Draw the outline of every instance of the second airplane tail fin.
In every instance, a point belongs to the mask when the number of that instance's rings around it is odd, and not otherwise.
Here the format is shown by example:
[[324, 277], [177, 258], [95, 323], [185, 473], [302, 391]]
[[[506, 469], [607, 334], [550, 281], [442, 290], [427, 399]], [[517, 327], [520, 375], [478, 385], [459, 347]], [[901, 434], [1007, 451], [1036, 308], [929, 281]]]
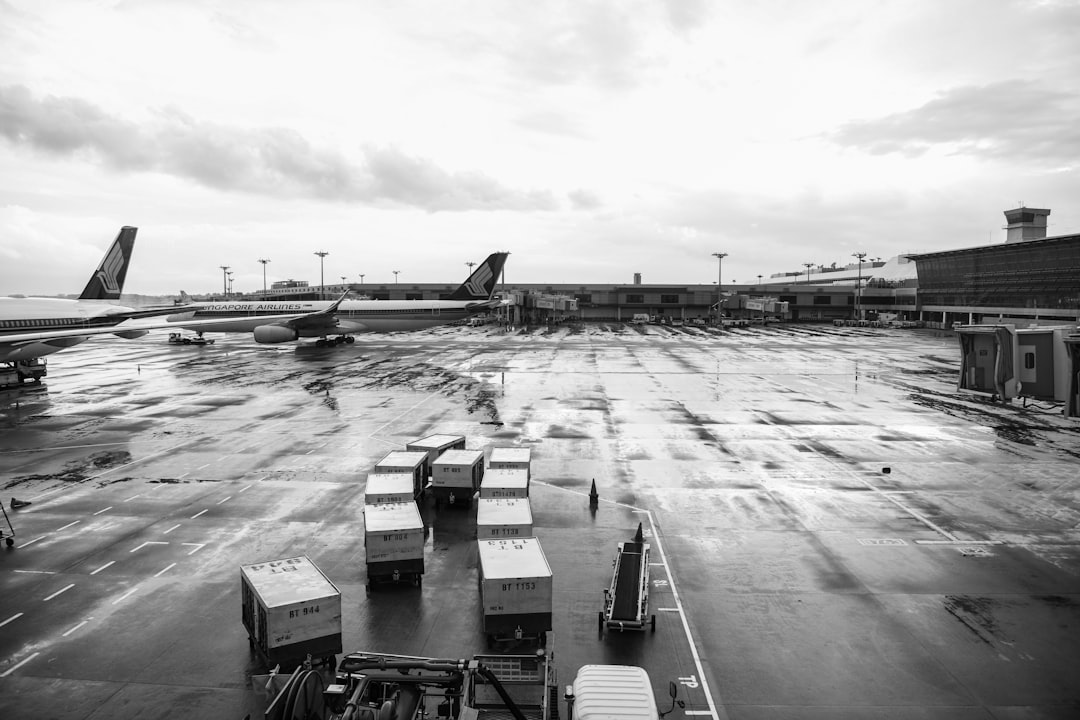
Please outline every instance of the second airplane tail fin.
[[505, 252], [497, 252], [490, 255], [470, 276], [461, 286], [447, 297], [451, 300], [478, 300], [485, 301], [491, 298], [500, 275], [509, 253]]
[[137, 231], [135, 227], [124, 225], [78, 299], [84, 300], [115, 300], [120, 298]]

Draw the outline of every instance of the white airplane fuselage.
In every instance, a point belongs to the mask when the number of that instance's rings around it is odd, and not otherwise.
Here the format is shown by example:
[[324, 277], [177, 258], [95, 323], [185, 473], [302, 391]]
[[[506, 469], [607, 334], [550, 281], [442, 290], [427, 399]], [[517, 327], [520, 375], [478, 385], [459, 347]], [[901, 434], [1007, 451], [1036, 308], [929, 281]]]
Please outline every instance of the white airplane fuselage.
[[[337, 325], [331, 334], [345, 335], [366, 332], [384, 332], [418, 330], [446, 324], [469, 317], [487, 307], [487, 303], [480, 301], [434, 300], [428, 301], [406, 300], [344, 300], [336, 311]], [[332, 305], [330, 301], [288, 302], [237, 301], [233, 302], [191, 303], [194, 313], [190, 310], [167, 317], [168, 321], [184, 327], [184, 321], [199, 321], [199, 326], [191, 328], [203, 332], [252, 332], [257, 326], [274, 324], [280, 316], [320, 311]], [[301, 331], [300, 337], [318, 337], [329, 333], [323, 331]], [[216, 318], [223, 320], [220, 326], [209, 321]]]
[[40, 332], [63, 331], [98, 328], [116, 325], [123, 319], [110, 317], [134, 311], [130, 308], [116, 305], [106, 300], [81, 300], [50, 298], [0, 298], [0, 362], [11, 362], [45, 356], [86, 341], [89, 336], [71, 336], [10, 344], [4, 342], [6, 336]]

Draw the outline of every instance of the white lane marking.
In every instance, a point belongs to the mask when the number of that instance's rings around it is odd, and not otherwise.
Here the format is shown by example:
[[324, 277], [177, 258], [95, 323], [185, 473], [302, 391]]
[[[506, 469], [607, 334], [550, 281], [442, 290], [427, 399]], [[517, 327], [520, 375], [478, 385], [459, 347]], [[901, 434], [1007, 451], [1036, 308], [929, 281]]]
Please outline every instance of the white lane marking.
[[170, 533], [181, 526], [181, 524], [177, 524], [162, 533], [164, 534], [168, 534]]
[[139, 550], [148, 545], [159, 544], [170, 544], [166, 541], [146, 541], [128, 552], [133, 553]]
[[36, 657], [36, 656], [40, 654], [39, 652], [35, 652], [29, 656], [6, 671], [0, 674], [0, 678], [4, 678], [8, 676], [13, 672]]
[[688, 716], [710, 716], [715, 717], [715, 713], [711, 711], [707, 710], [683, 710], [684, 714]]
[[81, 522], [80, 520], [76, 520], [62, 527], [57, 529], [55, 532], [59, 532], [71, 527]]
[[209, 466], [212, 463], [207, 463], [197, 468], [196, 469], [196, 470], [200, 470], [205, 468]]
[[17, 550], [28, 546], [40, 540], [45, 538], [47, 536], [40, 536], [40, 537], [25, 543], [21, 545], [17, 546]]
[[182, 479], [186, 477], [190, 474], [190, 472], [186, 472], [176, 478], [179, 480]]
[[72, 583], [65, 587], [44, 598], [43, 597], [43, 602], [47, 602], [63, 593], [72, 588], [76, 584]]
[[682, 612], [681, 608], [675, 607], [677, 608], [668, 608], [664, 607], [666, 608], [657, 608], [658, 613], [659, 612]]
[[26, 570], [14, 570], [13, 572], [17, 573], [32, 574], [43, 574], [50, 575], [57, 573], [54, 571], [48, 571]]
[[954, 540], [915, 540], [914, 543], [922, 545], [982, 545], [1002, 545], [1004, 541], [994, 540], [964, 540], [956, 539]]
[[114, 599], [113, 604], [117, 604], [125, 599], [138, 590], [138, 586], [136, 586], [115, 600]]
[[95, 516], [103, 513], [113, 508], [110, 506], [105, 508], [94, 513], [92, 514]]
[[125, 503], [129, 502], [139, 497], [141, 497], [141, 494], [137, 494], [135, 495], [130, 497], [124, 500]]
[[23, 615], [23, 613], [19, 612], [0, 623], [0, 628], [11, 622], [17, 619]]
[[227, 496], [227, 497], [217, 503], [218, 505], [222, 504], [230, 499], [231, 499], [232, 496]]
[[158, 577], [166, 572], [172, 568], [176, 565], [176, 563], [172, 563], [154, 575], [153, 577]]
[[62, 634], [63, 637], [66, 637], [72, 633], [76, 631], [88, 623], [89, 620], [85, 620], [74, 626], [67, 631]]
[[189, 519], [195, 519], [197, 518], [208, 511], [208, 509], [205, 509], [190, 517], [192, 518]]
[[95, 570], [90, 573], [90, 575], [95, 575], [101, 571], [107, 568], [115, 563], [115, 561], [110, 561]]
[[205, 546], [205, 544], [193, 543], [182, 543], [182, 545], [194, 546], [194, 549], [188, 553], [188, 556], [192, 555], [199, 550]]
[[246, 486], [238, 491], [240, 493], [241, 493], [252, 487], [252, 484], [250, 484]]

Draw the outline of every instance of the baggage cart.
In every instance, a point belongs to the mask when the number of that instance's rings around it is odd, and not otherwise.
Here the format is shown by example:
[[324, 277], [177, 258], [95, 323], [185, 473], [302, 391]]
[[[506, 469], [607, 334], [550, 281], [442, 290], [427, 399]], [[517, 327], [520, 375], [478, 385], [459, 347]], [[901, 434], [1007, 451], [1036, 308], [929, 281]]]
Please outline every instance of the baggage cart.
[[480, 498], [529, 498], [529, 475], [527, 470], [522, 468], [488, 468], [483, 477], [480, 488]]
[[485, 473], [483, 450], [447, 450], [432, 464], [431, 491], [437, 507], [442, 504], [470, 507], [474, 495], [479, 489]]
[[496, 447], [492, 449], [488, 462], [489, 469], [519, 468], [527, 471], [531, 480], [531, 448], [511, 447]]
[[373, 473], [368, 474], [365, 490], [365, 505], [370, 505], [390, 503], [403, 503], [414, 502], [414, 483], [410, 474], [404, 473]]
[[498, 642], [533, 641], [540, 647], [545, 647], [548, 632], [552, 630], [552, 573], [539, 541], [533, 537], [509, 540], [478, 540], [479, 558], [479, 575], [483, 614], [483, 628], [489, 648]]
[[598, 614], [599, 632], [607, 628], [622, 630], [643, 630], [648, 624], [655, 632], [655, 615], [648, 616], [649, 566], [650, 545], [644, 541], [642, 527], [640, 523], [633, 540], [620, 543], [613, 564], [613, 575], [610, 586], [604, 590], [604, 609]]
[[398, 451], [391, 451], [373, 467], [375, 473], [409, 473], [413, 479], [413, 498], [417, 499], [423, 496], [430, 472], [426, 452]]
[[428, 456], [428, 469], [445, 451], [457, 449], [462, 450], [466, 449], [466, 437], [461, 435], [437, 434], [415, 440], [406, 444], [406, 451], [419, 451], [426, 452]]
[[367, 566], [368, 590], [373, 590], [378, 582], [409, 582], [417, 587], [421, 585], [424, 568], [424, 554], [425, 534], [423, 522], [415, 502], [404, 503], [390, 503], [365, 506], [365, 553]]
[[533, 519], [529, 498], [490, 499], [481, 497], [477, 504], [477, 539], [488, 539], [528, 537], [533, 536]]
[[341, 620], [341, 600], [339, 590], [308, 557], [302, 556], [241, 566], [242, 622], [247, 630], [251, 647], [255, 649], [269, 667], [280, 665], [284, 669], [301, 664], [309, 658], [319, 659], [331, 668], [335, 667], [335, 656], [342, 651]]

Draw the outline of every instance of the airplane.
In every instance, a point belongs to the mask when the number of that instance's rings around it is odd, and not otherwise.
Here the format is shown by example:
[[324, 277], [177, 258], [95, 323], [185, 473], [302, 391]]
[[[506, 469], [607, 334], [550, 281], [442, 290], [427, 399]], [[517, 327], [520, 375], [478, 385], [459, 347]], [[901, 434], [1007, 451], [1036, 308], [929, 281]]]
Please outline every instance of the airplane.
[[498, 305], [500, 301], [493, 298], [495, 286], [509, 253], [492, 253], [446, 300], [346, 300], [344, 294], [335, 302], [248, 301], [193, 303], [184, 306], [184, 312], [165, 318], [182, 328], [203, 332], [251, 332], [257, 343], [279, 343], [295, 341], [302, 337], [317, 337], [316, 347], [354, 342], [353, 334], [365, 332], [384, 332], [418, 330], [451, 323], [485, 311]]
[[91, 277], [78, 299], [6, 297], [0, 297], [0, 369], [7, 373], [28, 371], [32, 366], [39, 369], [34, 373], [39, 377], [44, 374], [44, 367], [34, 361], [39, 358], [79, 344], [94, 335], [111, 334], [130, 339], [145, 335], [147, 330], [118, 327], [125, 321], [176, 313], [176, 308], [137, 310], [111, 303], [120, 298], [132, 252], [137, 231], [135, 227], [123, 226]]

